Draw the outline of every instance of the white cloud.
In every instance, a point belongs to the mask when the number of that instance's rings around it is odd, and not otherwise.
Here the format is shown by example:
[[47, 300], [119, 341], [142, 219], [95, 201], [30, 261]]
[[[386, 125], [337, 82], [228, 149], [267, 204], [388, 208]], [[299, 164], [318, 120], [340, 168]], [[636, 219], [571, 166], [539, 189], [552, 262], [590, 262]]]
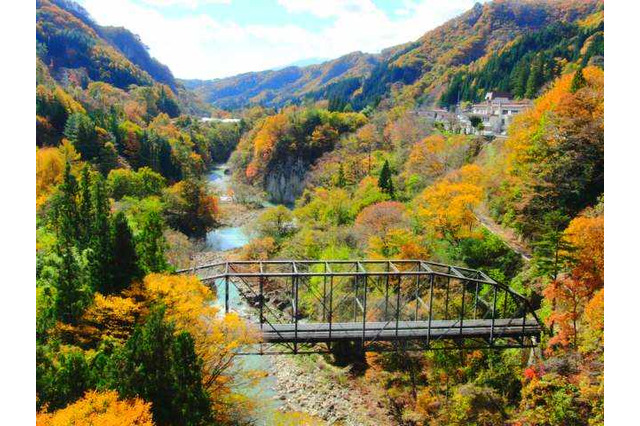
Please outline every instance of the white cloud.
[[140, 0], [144, 3], [149, 5], [158, 7], [177, 6], [187, 7], [192, 9], [209, 4], [230, 4], [232, 0]]
[[376, 8], [374, 4], [368, 0], [278, 0], [278, 3], [284, 7], [287, 11], [296, 13], [305, 12], [310, 13], [318, 17], [325, 18], [339, 16], [346, 13], [368, 13]]
[[[135, 3], [131, 0], [83, 0], [83, 5], [100, 24], [123, 26], [140, 35], [154, 57], [168, 65], [177, 77], [207, 79], [272, 68], [310, 57], [322, 57], [333, 58], [353, 51], [378, 52], [384, 48], [414, 40], [429, 30], [473, 5], [474, 0], [455, 0], [444, 2], [436, 0], [403, 1], [390, 18], [370, 0], [278, 0], [285, 12], [293, 14], [310, 14], [327, 21], [322, 29], [314, 31], [298, 25], [271, 25], [267, 22], [260, 25], [241, 25], [235, 22], [218, 20], [197, 11], [177, 18], [165, 16], [160, 8]], [[142, 0], [156, 5], [201, 3], [213, 0]]]

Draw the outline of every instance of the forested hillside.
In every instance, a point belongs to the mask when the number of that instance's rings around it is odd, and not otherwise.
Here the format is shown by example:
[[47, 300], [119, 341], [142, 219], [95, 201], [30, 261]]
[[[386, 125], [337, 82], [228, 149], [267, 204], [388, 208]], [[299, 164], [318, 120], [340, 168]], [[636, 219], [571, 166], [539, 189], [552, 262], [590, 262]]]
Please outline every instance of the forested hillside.
[[602, 14], [595, 14], [579, 24], [557, 23], [523, 36], [499, 52], [491, 55], [487, 59], [452, 76], [447, 88], [439, 99], [442, 106], [451, 106], [460, 101], [479, 102], [486, 92], [496, 90], [513, 94], [517, 98], [534, 98], [544, 86], [560, 75], [566, 68], [587, 66], [591, 63], [601, 65], [604, 57], [604, 23]]
[[[335, 363], [350, 363], [366, 370], [362, 384], [382, 389], [399, 424], [603, 424], [603, 347], [604, 103], [603, 70], [593, 66], [560, 76], [529, 110], [516, 119], [506, 140], [487, 141], [483, 137], [456, 134], [432, 128], [426, 120], [409, 112], [376, 110], [356, 131], [340, 138], [334, 148], [321, 156], [306, 179], [306, 188], [291, 211], [279, 205], [262, 213], [254, 226], [258, 236], [244, 250], [245, 259], [425, 259], [477, 268], [529, 297], [548, 327], [540, 351], [526, 363], [520, 350], [488, 351], [429, 351], [422, 353], [369, 354], [362, 360], [355, 349], [334, 353]], [[503, 227], [515, 229], [521, 240], [534, 249], [530, 263], [479, 222], [478, 212], [488, 210]], [[261, 153], [261, 134], [241, 142], [234, 157], [250, 158]], [[279, 143], [288, 137], [285, 116], [275, 116], [259, 125], [260, 133], [280, 117], [281, 133], [270, 132]], [[253, 176], [251, 162], [243, 171]]]
[[[181, 105], [173, 90], [175, 82], [169, 70], [150, 58], [138, 40], [126, 30], [97, 27], [81, 8], [70, 2], [42, 1], [37, 2], [36, 116], [37, 306], [37, 394], [38, 424], [59, 424], [75, 419], [108, 419], [141, 424], [208, 424], [243, 416], [247, 402], [230, 391], [230, 385], [243, 377], [228, 375], [234, 356], [232, 350], [238, 343], [254, 339], [236, 315], [220, 319], [211, 303], [213, 293], [195, 279], [174, 277], [168, 274], [183, 262], [190, 237], [199, 237], [217, 224], [220, 215], [217, 200], [201, 177], [213, 162], [224, 162], [235, 147], [245, 126], [251, 126], [251, 118], [241, 123], [203, 123], [196, 117], [181, 115]], [[213, 325], [219, 332], [212, 335], [208, 331]]]
[[218, 107], [235, 109], [253, 104], [268, 106], [279, 106], [291, 101], [296, 102], [306, 95], [316, 93], [338, 85], [342, 85], [344, 80], [350, 81], [359, 79], [368, 74], [380, 60], [374, 55], [355, 52], [334, 60], [315, 65], [310, 65], [305, 67], [291, 66], [282, 69], [248, 73], [232, 77], [208, 81], [196, 80], [183, 80], [185, 86], [200, 94], [202, 98]]
[[[230, 108], [237, 108], [253, 104], [268, 106], [280, 106], [331, 98], [335, 109], [341, 110], [347, 105], [357, 110], [376, 105], [382, 100], [390, 97], [392, 91], [401, 91], [405, 103], [433, 104], [442, 99], [444, 106], [456, 102], [460, 91], [462, 100], [476, 100], [484, 90], [511, 90], [519, 96], [535, 97], [542, 86], [557, 76], [568, 61], [586, 66], [590, 58], [603, 55], [601, 19], [602, 0], [532, 1], [499, 0], [482, 5], [477, 4], [469, 11], [429, 32], [416, 41], [387, 49], [376, 55], [350, 54], [329, 62], [302, 68], [293, 67], [278, 71], [266, 71], [210, 81], [190, 81], [185, 83], [214, 105]], [[524, 89], [519, 86], [524, 78]]]

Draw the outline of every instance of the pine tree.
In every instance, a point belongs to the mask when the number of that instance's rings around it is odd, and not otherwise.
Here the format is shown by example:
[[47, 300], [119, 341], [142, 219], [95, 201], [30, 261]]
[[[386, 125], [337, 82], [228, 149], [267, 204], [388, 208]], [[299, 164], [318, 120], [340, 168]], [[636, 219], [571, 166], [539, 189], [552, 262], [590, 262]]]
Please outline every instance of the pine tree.
[[65, 170], [63, 176], [63, 180], [60, 186], [60, 191], [53, 202], [53, 214], [55, 225], [56, 235], [58, 242], [71, 246], [75, 245], [79, 237], [78, 227], [79, 215], [77, 203], [77, 198], [78, 186], [75, 178], [71, 173], [71, 168], [68, 162], [65, 165]]
[[56, 237], [56, 244], [54, 250], [55, 258], [50, 278], [52, 285], [56, 290], [55, 295], [55, 308], [56, 316], [65, 323], [74, 323], [79, 317], [88, 303], [88, 292], [86, 288], [86, 275], [81, 263], [78, 249], [80, 236], [78, 230], [79, 217], [77, 200], [78, 196], [78, 187], [75, 177], [71, 174], [70, 165], [67, 162], [59, 192], [52, 202], [52, 211], [53, 225]]
[[80, 317], [90, 302], [90, 292], [86, 285], [86, 276], [79, 261], [77, 250], [65, 240], [57, 244], [55, 251], [60, 263], [56, 264], [56, 275], [52, 282], [56, 290], [55, 299], [55, 308], [57, 316], [63, 323], [75, 323]]
[[543, 82], [544, 70], [544, 66], [543, 62], [540, 57], [536, 57], [536, 59], [532, 64], [527, 83], [525, 97], [530, 98], [534, 98], [536, 95]]
[[173, 324], [166, 322], [164, 308], [160, 307], [153, 310], [149, 315], [144, 325], [137, 328], [125, 345], [114, 354], [107, 369], [107, 381], [110, 387], [115, 388], [122, 397], [138, 396], [152, 403], [153, 418], [159, 424], [194, 425], [209, 424], [211, 414], [208, 395], [202, 384], [202, 364], [195, 352], [193, 340], [186, 331], [176, 335]]
[[557, 212], [552, 212], [545, 215], [543, 219], [543, 225], [540, 239], [534, 245], [534, 250], [533, 263], [537, 270], [540, 276], [544, 276], [555, 281], [562, 270], [569, 266], [573, 260], [571, 254], [573, 250], [572, 246], [566, 241], [563, 231], [569, 220], [567, 216]]
[[83, 160], [93, 160], [99, 155], [100, 145], [95, 127], [95, 123], [86, 114], [80, 113], [75, 113], [69, 117], [65, 126], [64, 135], [70, 140], [81, 155]]
[[[540, 240], [534, 244], [533, 264], [537, 270], [539, 275], [550, 279], [552, 283], [556, 282], [560, 273], [570, 265], [574, 261], [571, 255], [574, 249], [565, 239], [563, 230], [568, 221], [568, 217], [558, 212], [552, 212], [545, 215], [543, 221], [543, 231]], [[550, 328], [552, 334], [554, 330], [554, 322], [551, 322]], [[556, 307], [555, 299], [552, 305], [552, 310], [555, 311]]]
[[519, 61], [515, 68], [513, 72], [513, 78], [512, 83], [514, 97], [521, 98], [525, 96], [529, 70], [526, 65], [525, 61]]
[[166, 243], [163, 234], [163, 226], [162, 221], [158, 213], [151, 211], [145, 218], [141, 232], [137, 242], [137, 250], [139, 258], [139, 263], [142, 270], [147, 273], [156, 272], [160, 272], [166, 269], [167, 265], [164, 253]]
[[583, 73], [583, 69], [579, 68], [574, 74], [574, 75], [571, 82], [570, 90], [571, 94], [576, 92], [587, 84], [586, 80]]
[[195, 342], [191, 335], [187, 332], [180, 332], [174, 339], [172, 350], [173, 361], [172, 365], [175, 390], [172, 395], [172, 404], [182, 412], [188, 411], [190, 417], [196, 420], [209, 419], [211, 411], [208, 394], [202, 384], [202, 361], [198, 357], [195, 351]]
[[123, 212], [118, 212], [114, 217], [112, 223], [111, 238], [113, 246], [112, 261], [112, 267], [113, 281], [111, 287], [111, 291], [118, 292], [128, 287], [133, 280], [140, 279], [142, 274], [138, 265], [138, 257], [136, 251], [132, 232], [130, 228], [126, 217]]
[[87, 248], [90, 240], [92, 229], [92, 207], [91, 182], [89, 170], [88, 166], [85, 166], [82, 171], [79, 187], [79, 197], [78, 218], [77, 227], [79, 234], [79, 242], [81, 243], [79, 247], [81, 250]]
[[111, 267], [112, 259], [112, 250], [110, 226], [110, 210], [109, 201], [107, 197], [104, 180], [100, 174], [96, 174], [92, 183], [92, 224], [90, 241], [89, 246], [91, 250], [89, 256], [89, 266], [92, 285], [94, 289], [103, 293], [110, 293], [112, 289], [112, 271]]
[[388, 161], [386, 159], [381, 170], [378, 181], [378, 185], [382, 192], [388, 194], [393, 200], [395, 195], [394, 190], [392, 178], [391, 171]]

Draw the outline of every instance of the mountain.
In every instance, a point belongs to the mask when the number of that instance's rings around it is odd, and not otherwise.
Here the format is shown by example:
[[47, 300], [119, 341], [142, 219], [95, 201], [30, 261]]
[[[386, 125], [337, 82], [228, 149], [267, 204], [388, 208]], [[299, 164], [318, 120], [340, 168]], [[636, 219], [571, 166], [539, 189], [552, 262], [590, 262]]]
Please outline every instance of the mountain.
[[123, 28], [100, 26], [90, 16], [86, 10], [76, 3], [68, 0], [37, 0], [36, 5], [36, 36], [38, 57], [47, 65], [53, 77], [60, 81], [72, 78], [81, 81], [104, 81], [124, 90], [131, 84], [146, 86], [151, 85], [155, 82], [165, 84], [176, 90], [177, 83], [169, 68], [150, 56], [147, 49], [138, 36]]
[[357, 109], [376, 104], [389, 94], [392, 86], [400, 88], [407, 98], [423, 103], [436, 103], [452, 77], [456, 73], [478, 66], [520, 38], [543, 30], [555, 23], [575, 24], [594, 14], [602, 13], [604, 3], [600, 0], [497, 0], [483, 5], [477, 4], [470, 10], [423, 35], [418, 40], [389, 48], [376, 55], [357, 52], [321, 64], [304, 67], [292, 67], [277, 71], [266, 71], [207, 81], [186, 80], [185, 85], [201, 94], [203, 99], [219, 107], [235, 108], [253, 104], [280, 106], [288, 102], [298, 103], [306, 98], [311, 100], [337, 98], [342, 100], [341, 104], [351, 103]]
[[289, 101], [298, 101], [305, 95], [316, 92], [335, 83], [351, 79], [359, 79], [370, 73], [379, 61], [379, 56], [360, 52], [354, 52], [339, 58], [319, 64], [302, 67], [296, 66], [291, 66], [278, 70], [272, 70], [246, 73], [231, 77], [213, 80], [181, 80], [184, 85], [200, 94], [203, 99], [217, 107], [226, 108], [239, 108], [250, 104], [281, 105]]
[[272, 70], [280, 70], [289, 67], [294, 66], [301, 67], [318, 64], [329, 61], [331, 59], [325, 58], [311, 57], [313, 58], [307, 58], [299, 60], [289, 63], [285, 65], [272, 68]]
[[522, 36], [508, 46], [472, 67], [462, 69], [451, 77], [447, 88], [440, 97], [440, 105], [449, 106], [461, 101], [479, 101], [486, 92], [494, 90], [511, 93], [517, 98], [532, 98], [546, 85], [571, 68], [584, 67], [591, 64], [603, 67], [604, 57], [604, 24], [603, 17], [594, 15], [592, 19], [583, 22], [573, 23], [559, 22]]
[[414, 44], [397, 52], [384, 64], [384, 68], [378, 73], [374, 72], [363, 85], [357, 104], [361, 105], [370, 103], [387, 91], [390, 84], [398, 82], [409, 86], [407, 95], [422, 102], [431, 102], [437, 99], [438, 94], [453, 72], [482, 63], [492, 54], [498, 52], [518, 38], [544, 29], [549, 26], [558, 22], [572, 23], [583, 19], [601, 10], [604, 2], [597, 0], [497, 0], [483, 5], [477, 4], [470, 10], [458, 17], [427, 33]]

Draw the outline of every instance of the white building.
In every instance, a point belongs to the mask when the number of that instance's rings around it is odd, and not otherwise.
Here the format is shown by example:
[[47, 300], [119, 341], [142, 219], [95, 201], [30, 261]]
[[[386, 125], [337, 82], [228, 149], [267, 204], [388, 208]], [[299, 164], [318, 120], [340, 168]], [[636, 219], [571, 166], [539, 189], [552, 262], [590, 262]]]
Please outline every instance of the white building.
[[475, 116], [481, 118], [485, 133], [489, 132], [493, 135], [505, 135], [508, 127], [511, 123], [515, 115], [532, 106], [532, 101], [527, 99], [519, 100], [512, 99], [510, 94], [498, 92], [487, 92], [484, 102], [472, 105], [471, 111], [466, 113], [470, 117]]
[[211, 122], [232, 123], [236, 123], [240, 122], [240, 119], [236, 118], [221, 118], [205, 117], [201, 117], [201, 122]]

